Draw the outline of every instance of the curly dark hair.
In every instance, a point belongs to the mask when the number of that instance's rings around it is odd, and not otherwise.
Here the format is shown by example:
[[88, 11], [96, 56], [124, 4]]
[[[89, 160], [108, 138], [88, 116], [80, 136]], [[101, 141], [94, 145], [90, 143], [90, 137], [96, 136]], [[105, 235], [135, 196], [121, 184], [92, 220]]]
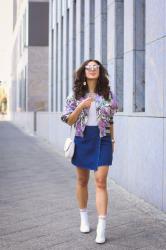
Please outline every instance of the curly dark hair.
[[100, 66], [99, 69], [99, 78], [98, 78], [95, 92], [100, 95], [104, 97], [107, 101], [109, 99], [110, 85], [109, 87], [108, 71], [98, 60], [90, 59], [82, 63], [82, 64], [79, 68], [79, 69], [74, 72], [74, 81], [73, 90], [75, 97], [78, 101], [79, 98], [86, 96], [85, 95], [88, 91], [88, 85], [83, 85], [83, 81], [84, 83], [86, 80], [85, 71], [85, 67], [89, 62], [93, 61]]

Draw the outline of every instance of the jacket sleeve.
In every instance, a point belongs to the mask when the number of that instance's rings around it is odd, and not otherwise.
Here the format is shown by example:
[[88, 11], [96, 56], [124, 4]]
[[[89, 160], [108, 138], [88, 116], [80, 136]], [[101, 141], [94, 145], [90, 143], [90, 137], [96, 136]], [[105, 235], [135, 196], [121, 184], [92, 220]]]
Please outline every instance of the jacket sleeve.
[[61, 116], [61, 120], [66, 123], [67, 123], [68, 118], [71, 113], [75, 110], [76, 106], [76, 102], [75, 98], [73, 94], [72, 94], [67, 97], [65, 106]]

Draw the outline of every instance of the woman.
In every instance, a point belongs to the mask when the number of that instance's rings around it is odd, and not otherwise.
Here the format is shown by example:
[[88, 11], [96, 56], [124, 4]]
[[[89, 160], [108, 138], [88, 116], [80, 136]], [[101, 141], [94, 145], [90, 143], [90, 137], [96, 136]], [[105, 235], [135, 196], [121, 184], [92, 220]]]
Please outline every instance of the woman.
[[118, 108], [117, 103], [109, 86], [108, 73], [107, 71], [99, 61], [95, 60], [86, 60], [75, 73], [73, 91], [73, 93], [67, 97], [65, 108], [61, 118], [65, 122], [70, 125], [75, 125], [75, 135], [74, 139], [75, 145], [75, 151], [72, 160], [72, 164], [76, 166], [77, 180], [76, 191], [80, 212], [81, 223], [80, 224], [80, 231], [84, 233], [90, 232], [90, 228], [88, 218], [87, 206], [88, 198], [88, 183], [90, 170], [94, 170], [96, 189], [96, 206], [98, 214], [98, 223], [97, 228], [96, 243], [105, 243], [105, 236], [106, 220], [108, 199], [107, 188], [107, 178], [109, 167], [112, 163], [112, 156], [114, 148], [113, 121], [113, 116]]

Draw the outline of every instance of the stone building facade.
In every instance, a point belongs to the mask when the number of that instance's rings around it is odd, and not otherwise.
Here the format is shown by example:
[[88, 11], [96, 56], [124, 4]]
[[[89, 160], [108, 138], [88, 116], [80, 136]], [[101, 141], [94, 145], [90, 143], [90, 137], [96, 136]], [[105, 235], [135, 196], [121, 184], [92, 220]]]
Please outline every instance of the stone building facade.
[[67, 125], [63, 125], [60, 119], [60, 115], [63, 109], [66, 97], [72, 89], [73, 73], [85, 59], [94, 58], [100, 60], [108, 69], [110, 77], [110, 81], [111, 87], [117, 97], [119, 105], [119, 110], [114, 119], [116, 144], [113, 159], [113, 164], [110, 170], [110, 177], [126, 189], [162, 210], [166, 212], [166, 89], [165, 85], [166, 73], [165, 67], [166, 63], [166, 0], [124, 0], [50, 0], [49, 27], [49, 39], [50, 43], [49, 52], [49, 116], [48, 137], [50, 141], [55, 141], [58, 148], [62, 151], [64, 138], [68, 133], [69, 129]]
[[49, 3], [48, 1], [30, 0], [13, 0], [13, 25], [12, 48], [12, 61], [11, 72], [12, 92], [11, 97], [12, 101], [11, 110], [14, 115], [16, 111], [17, 112], [23, 112], [40, 110], [44, 111], [48, 111], [48, 37]]

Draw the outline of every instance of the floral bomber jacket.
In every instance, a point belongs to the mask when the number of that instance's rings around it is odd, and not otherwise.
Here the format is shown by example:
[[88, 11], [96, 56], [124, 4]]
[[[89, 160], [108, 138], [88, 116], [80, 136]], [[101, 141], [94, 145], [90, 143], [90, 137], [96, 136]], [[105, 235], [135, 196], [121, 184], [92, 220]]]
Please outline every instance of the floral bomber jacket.
[[[110, 91], [108, 100], [105, 100], [104, 97], [97, 94], [95, 98], [96, 110], [98, 125], [100, 132], [100, 137], [102, 137], [106, 135], [106, 128], [110, 127], [110, 124], [113, 123], [113, 116], [118, 110], [118, 104], [116, 100], [115, 96], [111, 90]], [[82, 96], [79, 100], [75, 99], [74, 95], [72, 92], [67, 98], [65, 107], [61, 117], [61, 120], [66, 123], [69, 116], [75, 109], [79, 104], [79, 103], [85, 99], [87, 98]], [[85, 128], [86, 124], [88, 120], [88, 116], [89, 108], [84, 108], [81, 112], [77, 120], [74, 125], [76, 131], [74, 135], [83, 137], [83, 132]]]

